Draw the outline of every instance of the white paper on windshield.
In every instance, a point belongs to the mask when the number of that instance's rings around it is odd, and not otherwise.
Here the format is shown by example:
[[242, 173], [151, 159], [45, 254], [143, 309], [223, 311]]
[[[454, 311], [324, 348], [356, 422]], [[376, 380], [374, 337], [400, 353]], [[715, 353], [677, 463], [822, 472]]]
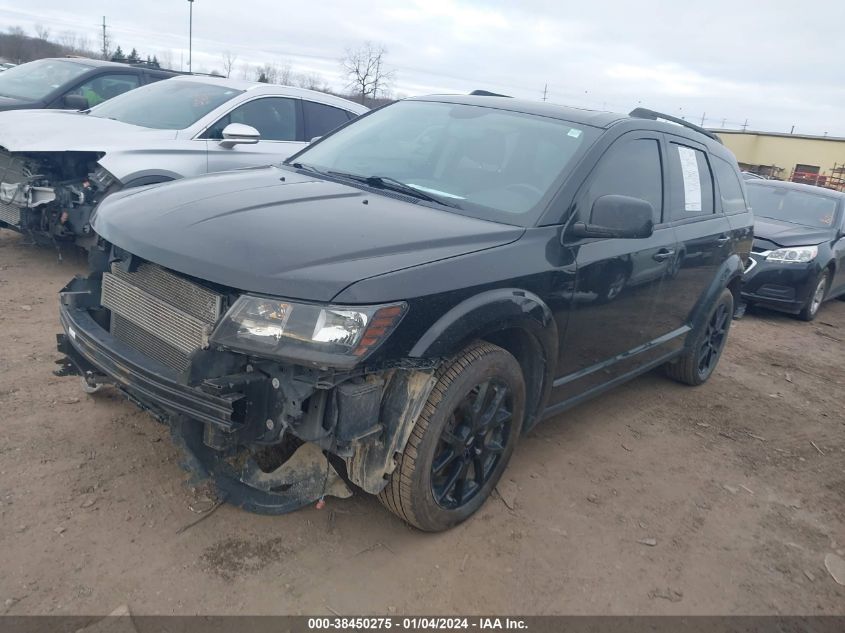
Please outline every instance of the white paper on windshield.
[[684, 187], [685, 201], [685, 211], [702, 211], [701, 183], [698, 164], [695, 150], [681, 145], [677, 146], [680, 162]]

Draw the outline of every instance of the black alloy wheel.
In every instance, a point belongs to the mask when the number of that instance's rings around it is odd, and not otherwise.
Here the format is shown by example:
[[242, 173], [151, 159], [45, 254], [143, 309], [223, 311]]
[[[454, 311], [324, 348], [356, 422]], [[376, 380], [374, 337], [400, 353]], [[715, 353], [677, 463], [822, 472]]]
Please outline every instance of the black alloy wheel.
[[698, 371], [702, 377], [710, 375], [718, 362], [726, 340], [730, 321], [732, 316], [725, 304], [720, 302], [707, 325], [698, 356]]
[[409, 524], [426, 531], [443, 531], [467, 519], [481, 507], [494, 489], [506, 467], [520, 436], [526, 408], [526, 388], [521, 366], [514, 356], [502, 348], [484, 341], [475, 341], [441, 364], [435, 375], [436, 380], [402, 452], [397, 455], [396, 467], [378, 498], [385, 507]]
[[667, 363], [664, 367], [667, 375], [676, 381], [693, 386], [700, 385], [707, 381], [714, 371], [719, 361], [725, 346], [732, 321], [734, 309], [734, 298], [731, 289], [724, 289], [718, 298], [705, 323], [700, 325], [696, 337], [688, 341], [682, 354], [676, 359]]
[[472, 389], [453, 412], [440, 437], [431, 468], [431, 485], [434, 498], [437, 504], [444, 508], [455, 509], [467, 504], [486, 484], [508, 445], [513, 417], [513, 398], [510, 388], [504, 383], [489, 379]]

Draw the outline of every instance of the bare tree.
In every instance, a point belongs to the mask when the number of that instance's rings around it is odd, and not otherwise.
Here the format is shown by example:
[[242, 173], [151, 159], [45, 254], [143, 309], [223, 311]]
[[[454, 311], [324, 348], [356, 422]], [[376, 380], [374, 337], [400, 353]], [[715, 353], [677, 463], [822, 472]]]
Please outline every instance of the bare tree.
[[71, 51], [79, 51], [78, 37], [77, 33], [70, 31], [64, 31], [58, 36], [57, 40], [59, 44]]
[[368, 98], [377, 98], [386, 93], [395, 73], [387, 68], [385, 61], [387, 50], [383, 45], [377, 45], [371, 42], [366, 42], [357, 49], [346, 49], [345, 57], [341, 61], [343, 71], [349, 81], [346, 87], [360, 97], [362, 105]]
[[274, 62], [272, 63], [266, 63], [260, 66], [255, 67], [253, 77], [254, 80], [274, 84], [289, 85], [293, 77], [293, 73], [290, 64], [286, 63], [280, 65]]
[[50, 32], [49, 28], [44, 26], [41, 24], [35, 24], [34, 29], [37, 38], [44, 41], [48, 41], [50, 37]]
[[329, 92], [329, 85], [323, 76], [316, 72], [312, 72], [308, 73], [299, 73], [294, 75], [293, 80], [293, 84], [299, 87], [311, 90], [325, 92]]
[[223, 65], [225, 76], [229, 78], [235, 66], [238, 57], [230, 51], [226, 50], [223, 54]]
[[158, 60], [161, 68], [169, 69], [173, 69], [174, 58], [172, 49], [166, 49], [157, 55]]
[[293, 81], [294, 74], [292, 71], [291, 65], [286, 62], [278, 66], [277, 79], [276, 83], [283, 85], [291, 85]]

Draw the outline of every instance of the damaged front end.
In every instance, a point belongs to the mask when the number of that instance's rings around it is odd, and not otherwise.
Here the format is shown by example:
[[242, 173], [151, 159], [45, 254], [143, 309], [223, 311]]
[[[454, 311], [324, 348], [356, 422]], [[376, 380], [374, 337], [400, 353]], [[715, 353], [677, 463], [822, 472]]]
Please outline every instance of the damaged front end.
[[[113, 249], [103, 260], [111, 262], [85, 278], [77, 277], [61, 293], [61, 320], [65, 334], [59, 335], [58, 350], [64, 354], [59, 375], [81, 375], [90, 386], [102, 383], [113, 384], [131, 400], [171, 426], [175, 441], [185, 450], [186, 464], [196, 480], [210, 479], [226, 501], [252, 511], [274, 514], [288, 512], [330, 495], [344, 497], [351, 494], [347, 481], [374, 495], [382, 489], [395, 468], [395, 456], [402, 451], [434, 383], [434, 362], [409, 359], [391, 363], [326, 363], [319, 359], [297, 362], [240, 351], [219, 343], [227, 331], [223, 324], [239, 311], [244, 294], [181, 275]], [[356, 349], [375, 337], [373, 325], [385, 330], [387, 318], [376, 313]], [[247, 326], [265, 335], [267, 326], [249, 321]], [[295, 322], [296, 312], [285, 316], [286, 325]]]
[[117, 183], [113, 177], [97, 163], [102, 154], [91, 152], [50, 152], [12, 153], [0, 147], [0, 227], [9, 228], [31, 236], [36, 242], [48, 244], [60, 241], [71, 241], [83, 245], [94, 240], [90, 224], [92, 212], [100, 201]]

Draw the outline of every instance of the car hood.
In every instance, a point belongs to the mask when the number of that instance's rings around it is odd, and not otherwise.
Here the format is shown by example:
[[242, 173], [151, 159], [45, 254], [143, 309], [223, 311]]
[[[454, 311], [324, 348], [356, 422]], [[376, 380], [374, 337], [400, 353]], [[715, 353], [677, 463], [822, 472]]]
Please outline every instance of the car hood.
[[835, 232], [831, 229], [821, 229], [794, 224], [774, 219], [757, 216], [755, 220], [754, 231], [755, 240], [763, 242], [762, 246], [768, 248], [772, 246], [787, 247], [818, 244], [833, 238]]
[[374, 194], [354, 187], [306, 176], [274, 166], [218, 173], [119, 193], [104, 200], [93, 221], [94, 230], [104, 239], [144, 259], [191, 276], [241, 290], [326, 303], [351, 284], [367, 278], [513, 242], [525, 232], [523, 228], [481, 220], [407, 201], [401, 196]]
[[17, 98], [4, 96], [0, 96], [0, 111], [12, 110], [30, 108], [36, 106], [36, 102], [24, 100]]
[[142, 146], [151, 139], [171, 139], [177, 137], [174, 130], [156, 130], [89, 115], [81, 112], [57, 110], [18, 110], [0, 113], [0, 145], [11, 152], [74, 151], [86, 151], [103, 152], [112, 147]]

